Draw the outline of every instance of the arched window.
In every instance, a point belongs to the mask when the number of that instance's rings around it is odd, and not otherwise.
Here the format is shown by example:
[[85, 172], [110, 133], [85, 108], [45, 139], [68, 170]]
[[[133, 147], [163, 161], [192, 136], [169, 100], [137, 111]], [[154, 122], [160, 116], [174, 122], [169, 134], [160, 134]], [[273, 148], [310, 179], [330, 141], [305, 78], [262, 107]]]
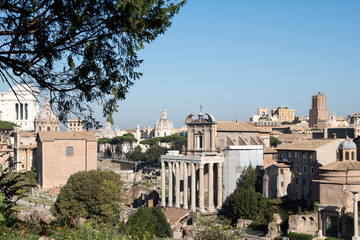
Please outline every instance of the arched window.
[[67, 147], [66, 148], [66, 156], [73, 156], [73, 152], [74, 148], [70, 146], [69, 146]]
[[51, 130], [50, 127], [47, 127], [47, 131], [50, 131]]
[[349, 160], [349, 152], [345, 152], [345, 160]]

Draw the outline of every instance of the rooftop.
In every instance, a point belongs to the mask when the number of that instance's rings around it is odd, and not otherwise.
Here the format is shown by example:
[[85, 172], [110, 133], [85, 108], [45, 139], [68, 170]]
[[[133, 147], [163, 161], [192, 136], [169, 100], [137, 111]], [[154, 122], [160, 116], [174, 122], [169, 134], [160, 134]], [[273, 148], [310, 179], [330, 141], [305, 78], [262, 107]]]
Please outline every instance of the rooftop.
[[78, 140], [97, 141], [97, 139], [94, 134], [93, 132], [87, 131], [40, 131], [38, 134], [39, 138], [41, 142], [47, 141], [62, 140]]
[[239, 121], [236, 119], [232, 121], [219, 121], [217, 125], [217, 131], [237, 132], [259, 132], [262, 131], [258, 128], [254, 127], [246, 122], [240, 121]]
[[347, 160], [343, 161], [337, 161], [330, 164], [326, 165], [322, 167], [319, 168], [322, 170], [335, 170], [339, 171], [344, 170], [342, 171], [351, 170], [360, 170], [360, 162], [358, 161], [354, 161]]
[[331, 140], [326, 140], [320, 139], [322, 140], [316, 139], [311, 139], [309, 140], [304, 140], [288, 144], [284, 145], [279, 145], [281, 146], [277, 147], [277, 150], [301, 150], [314, 151], [323, 146], [334, 141], [335, 141], [335, 139]]

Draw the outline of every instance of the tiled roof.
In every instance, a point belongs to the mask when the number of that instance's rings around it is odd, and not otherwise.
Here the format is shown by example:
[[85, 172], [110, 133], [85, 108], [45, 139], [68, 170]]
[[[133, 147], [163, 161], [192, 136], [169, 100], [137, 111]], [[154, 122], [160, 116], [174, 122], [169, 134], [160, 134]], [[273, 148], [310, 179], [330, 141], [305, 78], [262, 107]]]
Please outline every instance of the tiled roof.
[[40, 131], [38, 134], [41, 142], [47, 141], [60, 140], [82, 140], [93, 141], [97, 141], [97, 139], [94, 134], [93, 132], [85, 131]]
[[217, 131], [239, 132], [260, 132], [261, 130], [252, 126], [249, 124], [245, 122], [241, 121], [219, 121], [217, 125]]
[[36, 132], [20, 132], [20, 137], [31, 137], [36, 136]]
[[264, 154], [269, 153], [277, 153], [277, 150], [274, 148], [272, 148], [266, 147], [264, 151]]
[[346, 170], [360, 170], [360, 162], [356, 161], [344, 160], [346, 161], [337, 161], [330, 164], [326, 165], [322, 167], [319, 168], [322, 170], [339, 170], [337, 171]]
[[281, 146], [277, 147], [277, 150], [303, 150], [314, 151], [318, 149], [318, 148], [327, 144], [335, 140], [324, 140], [312, 139], [310, 140], [304, 140], [288, 144], [284, 145], [279, 145]]

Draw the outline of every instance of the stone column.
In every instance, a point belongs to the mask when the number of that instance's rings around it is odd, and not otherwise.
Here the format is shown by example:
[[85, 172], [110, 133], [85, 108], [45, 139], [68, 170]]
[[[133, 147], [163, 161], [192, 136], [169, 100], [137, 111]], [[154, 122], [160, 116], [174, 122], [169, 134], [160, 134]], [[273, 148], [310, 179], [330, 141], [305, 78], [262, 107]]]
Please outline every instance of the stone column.
[[191, 163], [191, 210], [194, 212], [196, 212], [196, 173], [195, 164], [193, 163]]
[[213, 212], [215, 210], [214, 205], [214, 188], [213, 184], [214, 180], [213, 171], [213, 163], [209, 163], [209, 185], [208, 194], [209, 200], [208, 211]]
[[164, 208], [166, 205], [166, 191], [165, 174], [166, 174], [165, 169], [165, 162], [163, 161], [161, 161], [161, 204]]
[[200, 212], [204, 212], [205, 211], [204, 204], [204, 164], [200, 164], [199, 167], [199, 184], [200, 182], [199, 191], [199, 210]]
[[360, 192], [356, 191], [350, 191], [353, 193], [354, 207], [353, 213], [354, 215], [354, 234], [352, 238], [352, 240], [359, 240], [358, 231], [358, 193]]
[[322, 222], [321, 213], [321, 209], [318, 209], [318, 237], [323, 237], [322, 232]]
[[220, 209], [222, 208], [223, 198], [223, 185], [222, 181], [223, 177], [222, 178], [223, 172], [223, 163], [218, 163], [218, 173], [217, 178], [218, 176], [217, 182], [218, 180], [217, 199], [217, 208]]
[[173, 183], [172, 168], [172, 164], [173, 166], [172, 162], [170, 162], [168, 163], [169, 167], [169, 188], [168, 193], [169, 191], [168, 202], [168, 207], [173, 207]]
[[188, 209], [188, 166], [186, 162], [184, 162], [184, 168], [183, 166], [184, 172], [183, 174], [184, 178], [183, 176], [184, 186], [184, 196], [183, 207], [184, 209]]
[[175, 188], [176, 186], [175, 198], [176, 198], [175, 202], [175, 206], [176, 208], [180, 208], [180, 171], [179, 162], [177, 162], [175, 163], [176, 169], [176, 184]]

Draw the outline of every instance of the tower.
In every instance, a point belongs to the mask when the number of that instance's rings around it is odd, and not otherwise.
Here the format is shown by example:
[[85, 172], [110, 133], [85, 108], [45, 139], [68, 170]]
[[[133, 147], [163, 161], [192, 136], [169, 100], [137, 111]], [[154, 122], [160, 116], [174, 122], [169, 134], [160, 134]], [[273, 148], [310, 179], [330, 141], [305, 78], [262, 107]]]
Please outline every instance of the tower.
[[312, 107], [309, 111], [309, 126], [312, 127], [317, 127], [319, 121], [328, 121], [329, 119], [329, 110], [326, 108], [327, 98], [325, 94], [319, 92], [318, 95], [316, 95], [312, 96]]

